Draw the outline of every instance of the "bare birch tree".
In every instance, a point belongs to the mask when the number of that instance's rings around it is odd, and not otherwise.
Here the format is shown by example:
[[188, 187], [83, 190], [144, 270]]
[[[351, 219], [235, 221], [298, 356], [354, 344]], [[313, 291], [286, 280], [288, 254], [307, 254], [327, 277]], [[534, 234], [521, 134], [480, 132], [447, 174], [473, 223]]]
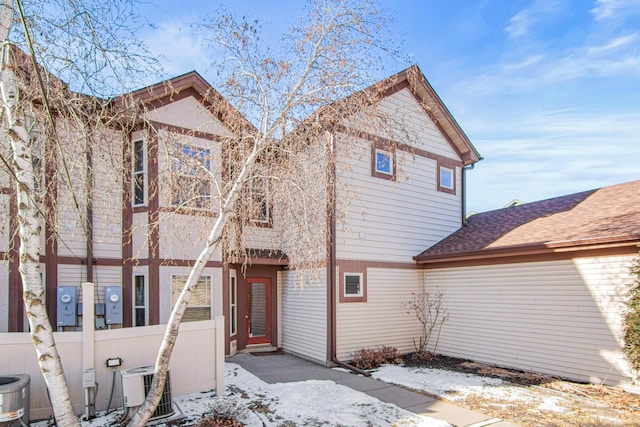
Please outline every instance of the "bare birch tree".
[[[154, 63], [135, 40], [129, 2], [93, 2], [69, 0], [3, 0], [0, 12], [0, 39], [2, 46], [1, 81], [2, 113], [0, 151], [2, 168], [15, 190], [18, 229], [13, 244], [19, 244], [19, 269], [27, 318], [38, 361], [47, 386], [57, 425], [76, 426], [80, 424], [73, 408], [61, 361], [53, 337], [53, 329], [47, 314], [45, 292], [40, 271], [40, 256], [43, 251], [41, 239], [46, 225], [56, 232], [58, 210], [58, 192], [69, 197], [72, 217], [81, 225], [87, 212], [86, 179], [88, 166], [84, 155], [90, 146], [105, 138], [107, 151], [114, 141], [113, 132], [108, 130], [108, 123], [114, 120], [114, 111], [100, 98], [124, 90], [121, 83], [138, 84], [131, 80], [131, 76], [140, 77], [139, 70], [153, 69]], [[60, 78], [64, 79], [75, 88], [73, 92]]]
[[146, 400], [130, 422], [129, 426], [143, 426], [151, 416], [161, 397], [171, 354], [178, 334], [178, 328], [192, 292], [207, 262], [224, 241], [226, 253], [246, 256], [241, 229], [233, 228], [261, 207], [250, 204], [251, 198], [242, 196], [259, 180], [267, 180], [279, 195], [286, 219], [298, 221], [288, 223], [289, 235], [283, 237], [291, 269], [302, 269], [317, 266], [324, 261], [327, 199], [327, 185], [331, 186], [326, 169], [309, 168], [297, 169], [298, 165], [314, 165], [300, 159], [310, 155], [309, 146], [322, 142], [315, 153], [318, 157], [316, 164], [326, 166], [335, 152], [324, 143], [328, 131], [342, 118], [372, 109], [376, 101], [374, 92], [357, 92], [380, 78], [382, 69], [397, 58], [385, 16], [372, 2], [357, 0], [311, 0], [307, 5], [304, 15], [292, 29], [272, 46], [263, 37], [261, 23], [246, 17], [236, 18], [223, 8], [197, 26], [221, 57], [212, 64], [218, 76], [215, 86], [254, 126], [231, 120], [225, 122], [234, 136], [225, 142], [225, 151], [230, 158], [226, 178], [215, 184], [217, 215], [208, 232], [208, 238], [172, 310], [162, 344], [157, 357], [153, 382]]

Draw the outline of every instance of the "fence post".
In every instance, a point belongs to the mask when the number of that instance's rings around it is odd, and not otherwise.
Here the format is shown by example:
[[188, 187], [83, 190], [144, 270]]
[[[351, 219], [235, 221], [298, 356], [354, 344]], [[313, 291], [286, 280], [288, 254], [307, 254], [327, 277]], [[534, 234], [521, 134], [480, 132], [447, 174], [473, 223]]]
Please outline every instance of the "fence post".
[[225, 358], [225, 327], [224, 316], [217, 316], [215, 319], [215, 359], [216, 391], [216, 396], [223, 396], [225, 393], [224, 370]]
[[96, 385], [95, 378], [95, 323], [94, 284], [90, 282], [86, 282], [82, 284], [82, 370], [82, 382], [84, 393], [84, 399], [85, 419], [92, 419], [95, 415], [95, 407], [92, 405], [95, 400]]

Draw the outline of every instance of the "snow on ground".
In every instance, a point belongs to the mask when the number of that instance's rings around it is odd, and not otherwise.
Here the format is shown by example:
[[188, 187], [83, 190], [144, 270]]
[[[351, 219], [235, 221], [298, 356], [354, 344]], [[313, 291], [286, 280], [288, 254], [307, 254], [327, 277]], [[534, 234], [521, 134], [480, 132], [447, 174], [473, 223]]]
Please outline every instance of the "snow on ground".
[[403, 386], [412, 389], [425, 392], [453, 402], [464, 400], [473, 395], [478, 395], [484, 398], [506, 403], [523, 402], [542, 410], [558, 412], [565, 412], [565, 407], [570, 403], [564, 398], [546, 395], [533, 388], [523, 387], [512, 384], [496, 378], [485, 377], [473, 374], [457, 372], [440, 369], [409, 367], [404, 367], [396, 365], [384, 365], [372, 373], [372, 377], [385, 382]]
[[238, 418], [248, 426], [261, 426], [263, 421], [266, 426], [288, 425], [292, 422], [299, 426], [320, 425], [379, 426], [408, 426], [441, 427], [450, 426], [448, 422], [414, 414], [391, 404], [385, 403], [368, 395], [330, 381], [310, 380], [301, 382], [268, 384], [235, 364], [225, 363], [225, 379], [227, 386], [227, 396], [219, 400], [227, 401], [233, 406], [240, 404], [252, 410], [247, 418]]
[[[247, 427], [278, 426], [282, 425], [295, 426], [355, 426], [442, 427], [452, 427], [447, 422], [409, 412], [392, 404], [386, 403], [368, 395], [331, 381], [312, 380], [300, 382], [268, 384], [236, 364], [225, 363], [226, 396], [219, 397], [213, 392], [196, 393], [175, 397], [174, 401], [187, 420], [194, 422], [206, 415], [214, 412], [233, 415]], [[121, 409], [82, 423], [82, 427], [93, 427], [115, 425], [123, 413]], [[37, 427], [47, 427], [47, 421], [31, 424]]]

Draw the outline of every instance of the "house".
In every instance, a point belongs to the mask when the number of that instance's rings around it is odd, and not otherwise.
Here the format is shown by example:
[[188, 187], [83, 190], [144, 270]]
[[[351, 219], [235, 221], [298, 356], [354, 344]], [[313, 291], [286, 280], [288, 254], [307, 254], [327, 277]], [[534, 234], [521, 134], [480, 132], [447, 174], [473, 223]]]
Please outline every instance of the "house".
[[[402, 307], [417, 292], [440, 288], [447, 297], [450, 319], [443, 330], [438, 351], [446, 354], [582, 379], [621, 382], [629, 378], [620, 351], [618, 311], [638, 237], [632, 225], [637, 224], [637, 190], [622, 186], [465, 217], [466, 171], [482, 158], [418, 68], [414, 66], [319, 110], [285, 138], [301, 138], [296, 153], [288, 158], [292, 181], [307, 172], [309, 179], [300, 186], [315, 203], [303, 204], [304, 216], [280, 208], [285, 205], [278, 185], [255, 179], [242, 197], [259, 207], [238, 222], [228, 239], [242, 239], [245, 252], [238, 255], [225, 242], [208, 261], [183, 320], [203, 320], [225, 315], [225, 352], [283, 350], [323, 364], [348, 361], [358, 349], [390, 345], [405, 353], [414, 351], [414, 339], [421, 335], [420, 323]], [[114, 324], [105, 318], [96, 323], [105, 328], [124, 328], [167, 323], [176, 296], [204, 244], [205, 234], [218, 214], [213, 181], [224, 184], [233, 171], [232, 152], [239, 133], [253, 126], [195, 71], [126, 95], [116, 100], [127, 114], [118, 126], [104, 128], [105, 138], [74, 166], [93, 188], [79, 205], [84, 214], [75, 212], [67, 186], [55, 183], [57, 222], [45, 224], [46, 251], [41, 258], [50, 318], [60, 331], [74, 330], [83, 324], [79, 315], [59, 319], [59, 291], [63, 287], [82, 303], [81, 282], [93, 282], [97, 285], [96, 302], [105, 302], [108, 292], [122, 293], [122, 317]], [[15, 228], [15, 216], [6, 215], [0, 250], [0, 333], [27, 330], [21, 299], [15, 242], [7, 238]], [[310, 271], [291, 269], [296, 244], [314, 247]], [[310, 240], [298, 241], [287, 234], [295, 221], [304, 221], [313, 232]], [[2, 207], [15, 213], [8, 179], [2, 182]], [[315, 128], [309, 139], [302, 138], [304, 126]], [[48, 159], [47, 171], [55, 169], [57, 159]], [[146, 107], [141, 115], [136, 102]]]
[[281, 330], [278, 346], [289, 352], [323, 363], [351, 360], [353, 352], [365, 347], [394, 346], [403, 352], [413, 351], [413, 339], [421, 334], [418, 321], [405, 312], [402, 303], [411, 300], [411, 292], [419, 292], [423, 285], [423, 273], [413, 259], [416, 254], [459, 229], [463, 221], [465, 182], [465, 170], [480, 160], [480, 156], [418, 68], [413, 66], [364, 90], [364, 96], [374, 104], [373, 116], [362, 115], [358, 112], [342, 116], [339, 120], [324, 122], [324, 113], [331, 117], [338, 108], [329, 107], [322, 109], [310, 120], [314, 123], [325, 123], [325, 132], [319, 142], [335, 153], [335, 162], [312, 155], [310, 162], [324, 161], [321, 168], [329, 171], [329, 200], [333, 197], [335, 203], [327, 203], [327, 220], [315, 225], [328, 236], [324, 266], [316, 276], [316, 281], [302, 289], [295, 288], [296, 271], [282, 270], [279, 275], [277, 324]]
[[443, 330], [437, 351], [448, 355], [481, 361], [497, 365], [546, 373], [588, 382], [630, 386], [633, 373], [623, 355], [622, 326], [625, 295], [633, 281], [630, 272], [631, 264], [638, 255], [640, 240], [640, 180], [474, 215], [459, 230], [416, 256], [416, 261], [423, 271], [425, 289], [437, 289], [446, 294], [450, 318]]
[[[330, 107], [319, 110], [315, 117], [332, 123], [309, 149], [325, 144], [328, 134], [338, 155], [335, 164], [316, 156], [300, 156], [299, 164], [310, 162], [335, 176], [335, 203], [321, 200], [318, 231], [330, 239], [321, 239], [319, 267], [314, 273], [316, 283], [299, 290], [297, 272], [288, 269], [287, 248], [281, 236], [287, 224], [274, 201], [265, 202], [261, 217], [243, 223], [242, 234], [249, 258], [237, 261], [222, 249], [210, 259], [188, 309], [186, 320], [212, 318], [223, 313], [226, 318], [228, 354], [247, 348], [280, 348], [325, 364], [335, 359], [349, 360], [353, 351], [365, 346], [388, 344], [409, 352], [418, 326], [398, 306], [422, 285], [422, 276], [412, 256], [458, 229], [464, 217], [464, 170], [481, 158], [420, 71], [414, 66], [352, 96], [368, 95], [386, 116], [390, 123], [363, 127], [354, 118], [361, 112], [353, 111], [334, 122]], [[91, 169], [81, 162], [76, 166], [93, 173], [92, 214], [76, 216], [65, 205], [71, 195], [60, 190], [58, 230], [47, 224], [46, 234], [48, 247], [41, 259], [51, 321], [62, 330], [73, 330], [82, 324], [79, 318], [66, 323], [57, 320], [57, 288], [78, 287], [77, 300], [82, 301], [78, 285], [87, 280], [98, 285], [97, 302], [104, 302], [106, 287], [120, 288], [123, 299], [122, 327], [161, 324], [167, 322], [174, 298], [201, 248], [203, 231], [216, 215], [215, 201], [207, 197], [213, 190], [207, 177], [197, 172], [203, 168], [222, 181], [227, 169], [225, 141], [232, 141], [234, 126], [252, 126], [195, 72], [128, 94], [148, 108], [142, 118], [109, 134], [112, 142], [96, 147]], [[27, 329], [20, 296], [18, 284], [16, 247], [7, 238], [3, 255], [4, 274], [0, 277], [0, 290], [9, 302], [0, 311], [0, 331], [22, 331]], [[321, 179], [318, 194], [327, 196]]]

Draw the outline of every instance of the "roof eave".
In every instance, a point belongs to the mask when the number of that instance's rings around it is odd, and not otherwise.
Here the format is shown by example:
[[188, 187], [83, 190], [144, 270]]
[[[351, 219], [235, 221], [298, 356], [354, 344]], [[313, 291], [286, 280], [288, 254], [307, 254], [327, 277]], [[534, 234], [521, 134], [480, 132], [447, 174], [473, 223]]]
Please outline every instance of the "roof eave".
[[441, 263], [477, 260], [486, 259], [512, 257], [527, 255], [532, 255], [556, 253], [577, 252], [591, 250], [640, 246], [640, 234], [633, 234], [621, 236], [565, 241], [547, 242], [490, 248], [474, 251], [429, 255], [420, 255], [413, 257], [417, 264], [423, 265]]

